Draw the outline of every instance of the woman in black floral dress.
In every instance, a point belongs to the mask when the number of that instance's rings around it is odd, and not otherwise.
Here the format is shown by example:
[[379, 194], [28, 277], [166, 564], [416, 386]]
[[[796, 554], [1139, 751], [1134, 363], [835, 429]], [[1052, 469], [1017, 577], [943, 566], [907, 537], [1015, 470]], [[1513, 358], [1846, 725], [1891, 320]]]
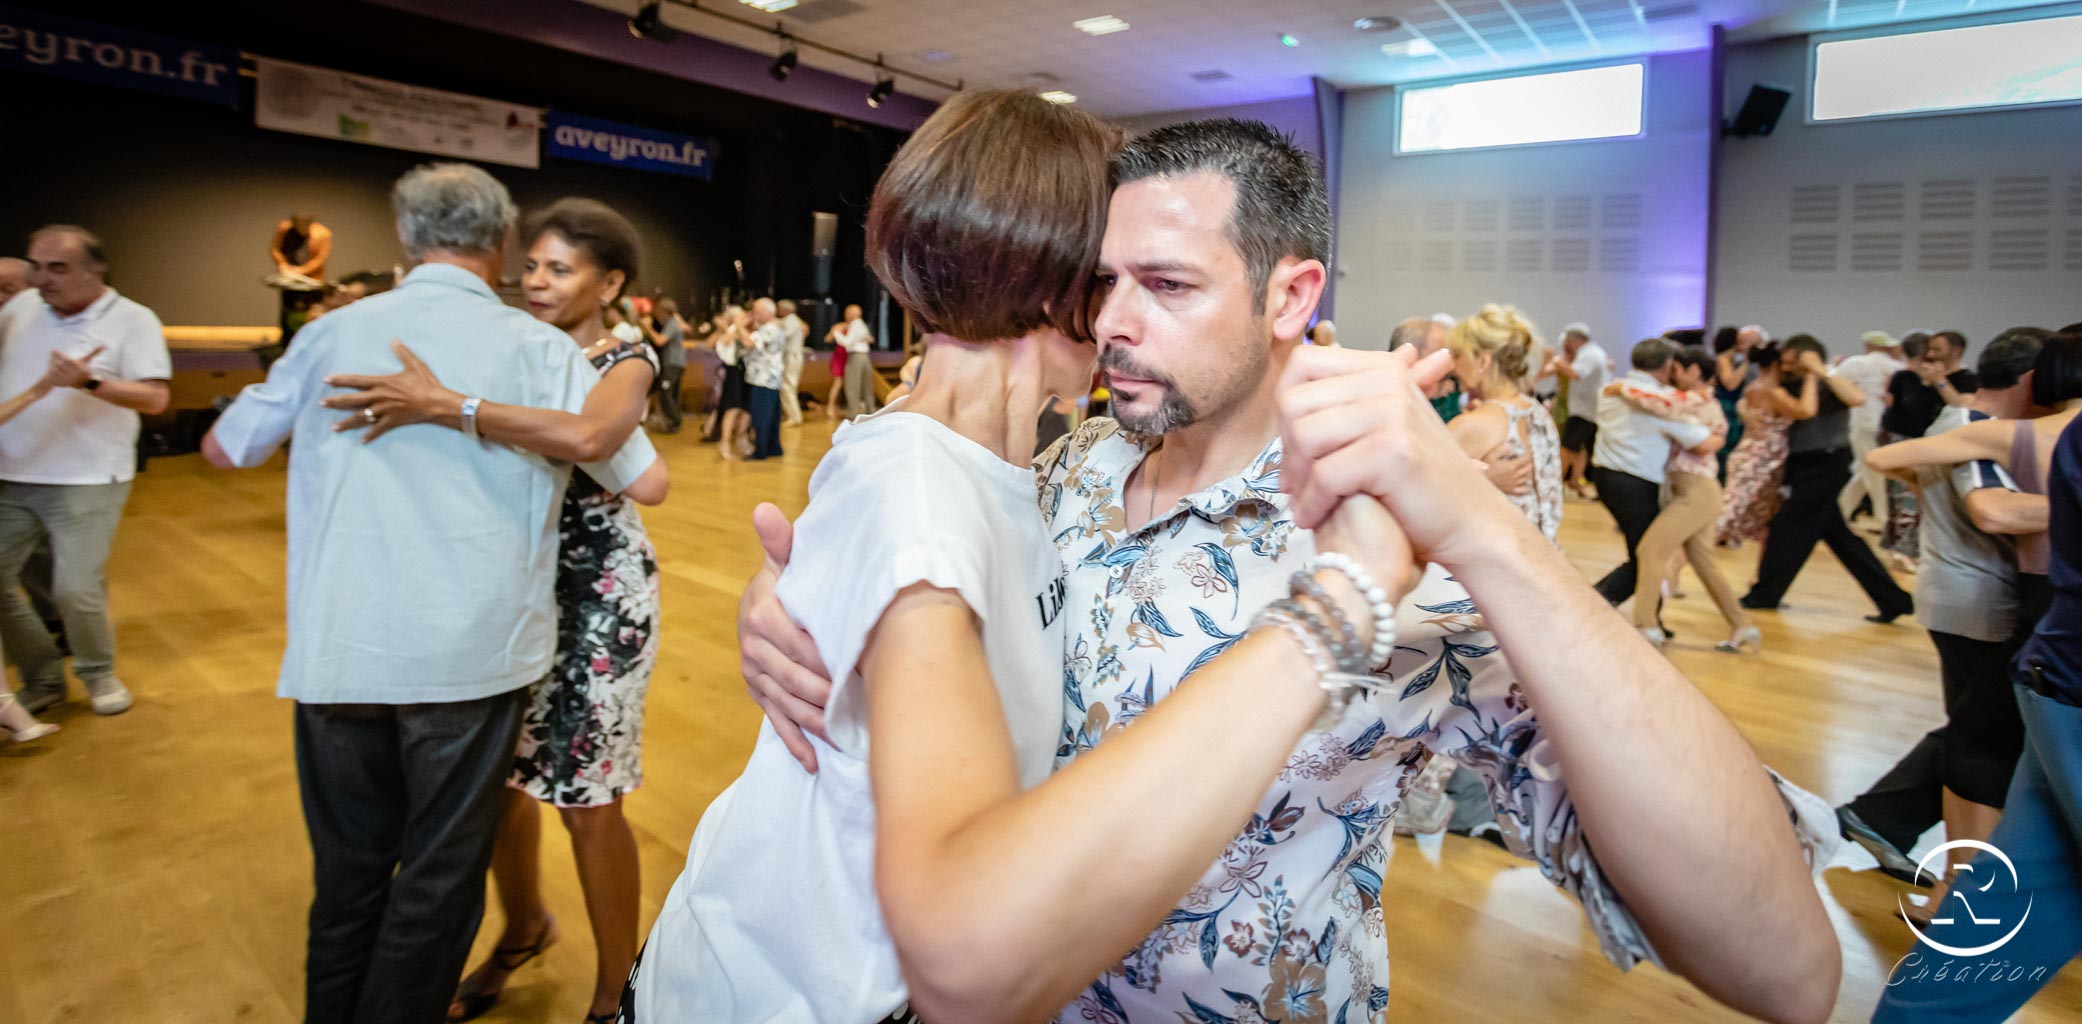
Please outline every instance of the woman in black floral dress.
[[[656, 558], [635, 505], [662, 501], [666, 480], [662, 459], [627, 493], [611, 495], [583, 474], [574, 474], [562, 504], [558, 574], [558, 641], [552, 674], [535, 686], [520, 736], [492, 863], [506, 927], [490, 957], [461, 982], [448, 1019], [474, 1019], [494, 1006], [511, 972], [556, 942], [559, 931], [540, 894], [539, 801], [556, 806], [571, 838], [598, 953], [588, 1021], [610, 1020], [635, 957], [639, 914], [639, 862], [620, 797], [641, 783], [640, 745], [644, 699], [656, 656], [659, 603]], [[574, 463], [605, 460], [636, 432], [659, 363], [647, 345], [618, 341], [605, 328], [602, 313], [633, 281], [639, 260], [639, 239], [631, 222], [602, 203], [564, 198], [531, 219], [525, 233], [527, 260], [523, 286], [529, 314], [567, 331], [602, 374], [580, 414], [482, 403], [476, 417], [482, 438]], [[408, 369], [370, 390], [386, 393], [376, 406], [383, 429], [421, 421], [459, 427], [460, 396], [408, 360]]]

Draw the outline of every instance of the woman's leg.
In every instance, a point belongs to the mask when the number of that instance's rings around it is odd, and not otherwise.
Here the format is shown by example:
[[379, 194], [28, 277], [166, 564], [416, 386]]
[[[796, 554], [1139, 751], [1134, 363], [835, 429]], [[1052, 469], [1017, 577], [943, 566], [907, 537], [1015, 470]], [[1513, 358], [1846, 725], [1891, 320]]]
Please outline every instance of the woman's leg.
[[1660, 620], [1661, 588], [1671, 556], [1681, 549], [1685, 538], [1692, 531], [1687, 528], [1692, 517], [1683, 506], [1681, 497], [1674, 491], [1668, 503], [1663, 506], [1637, 544], [1635, 563], [1639, 568], [1635, 578], [1633, 616], [1635, 627], [1642, 629], [1659, 626]]
[[1712, 560], [1714, 525], [1718, 521], [1722, 505], [1722, 492], [1717, 482], [1706, 477], [1679, 473], [1672, 481], [1674, 491], [1683, 497], [1684, 507], [1692, 512], [1696, 529], [1686, 536], [1683, 546], [1686, 557], [1703, 587], [1733, 631], [1752, 626], [1752, 620], [1740, 605], [1738, 597]]
[[596, 984], [589, 1013], [611, 1012], [618, 1004], [637, 953], [640, 906], [639, 859], [633, 835], [618, 799], [600, 807], [566, 808], [559, 810], [570, 837], [597, 949]]

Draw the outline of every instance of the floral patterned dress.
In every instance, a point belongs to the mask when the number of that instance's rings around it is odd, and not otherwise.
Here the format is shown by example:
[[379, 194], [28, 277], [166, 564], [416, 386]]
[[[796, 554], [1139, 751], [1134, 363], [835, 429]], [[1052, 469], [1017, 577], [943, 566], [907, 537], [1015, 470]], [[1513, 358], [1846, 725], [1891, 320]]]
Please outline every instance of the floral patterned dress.
[[[559, 808], [607, 805], [641, 783], [640, 747], [644, 701], [656, 658], [659, 593], [656, 557], [634, 502], [606, 492], [588, 476], [575, 473], [567, 489], [560, 517], [560, 548], [556, 590], [559, 611], [558, 640], [552, 674], [533, 688], [508, 785]], [[658, 367], [647, 345], [623, 343], [591, 359], [602, 374], [625, 359], [641, 358]]]
[[[1540, 529], [1550, 542], [1556, 542], [1563, 514], [1563, 490], [1559, 436], [1552, 417], [1544, 407], [1529, 401], [1522, 404], [1503, 404], [1508, 417], [1506, 455], [1532, 458], [1532, 488], [1527, 494], [1506, 496]], [[1523, 438], [1520, 427], [1522, 422], [1524, 426]]]
[[1764, 541], [1769, 524], [1780, 506], [1784, 467], [1788, 453], [1787, 431], [1792, 421], [1757, 404], [1750, 396], [1743, 399], [1744, 436], [1727, 461], [1727, 481], [1722, 512], [1715, 526], [1717, 542]]

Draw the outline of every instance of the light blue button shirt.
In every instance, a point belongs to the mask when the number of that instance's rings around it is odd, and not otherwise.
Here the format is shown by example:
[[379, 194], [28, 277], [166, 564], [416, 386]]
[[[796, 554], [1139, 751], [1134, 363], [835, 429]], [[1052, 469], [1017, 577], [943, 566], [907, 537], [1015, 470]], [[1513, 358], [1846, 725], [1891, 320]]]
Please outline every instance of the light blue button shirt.
[[[599, 376], [567, 334], [501, 303], [484, 281], [455, 265], [423, 264], [397, 288], [330, 313], [302, 330], [264, 383], [247, 387], [214, 427], [217, 441], [240, 467], [261, 464], [292, 434], [288, 492], [288, 637], [277, 694], [308, 703], [431, 703], [473, 700], [530, 685], [550, 672], [557, 622], [553, 585], [558, 547], [557, 515], [572, 467], [525, 451], [471, 440], [458, 431], [432, 424], [404, 427], [365, 445], [359, 432], [333, 432], [343, 413], [320, 407], [329, 374], [393, 372], [400, 365], [388, 344], [400, 339], [448, 388], [492, 402], [578, 412]], [[658, 456], [640, 429], [607, 463], [582, 467], [612, 492], [629, 487]]]

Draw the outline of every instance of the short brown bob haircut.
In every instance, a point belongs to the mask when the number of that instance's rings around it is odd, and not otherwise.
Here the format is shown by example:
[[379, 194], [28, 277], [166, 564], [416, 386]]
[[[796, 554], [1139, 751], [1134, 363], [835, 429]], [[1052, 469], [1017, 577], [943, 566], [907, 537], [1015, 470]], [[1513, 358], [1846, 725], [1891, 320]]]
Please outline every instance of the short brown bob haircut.
[[1092, 341], [1092, 295], [1110, 192], [1107, 162], [1121, 144], [1121, 132], [1082, 111], [1043, 100], [1031, 91], [978, 90], [959, 93], [939, 108], [900, 149], [876, 186], [866, 223], [866, 261], [885, 289], [929, 331], [975, 342], [1010, 339], [1050, 325], [1076, 340]]

